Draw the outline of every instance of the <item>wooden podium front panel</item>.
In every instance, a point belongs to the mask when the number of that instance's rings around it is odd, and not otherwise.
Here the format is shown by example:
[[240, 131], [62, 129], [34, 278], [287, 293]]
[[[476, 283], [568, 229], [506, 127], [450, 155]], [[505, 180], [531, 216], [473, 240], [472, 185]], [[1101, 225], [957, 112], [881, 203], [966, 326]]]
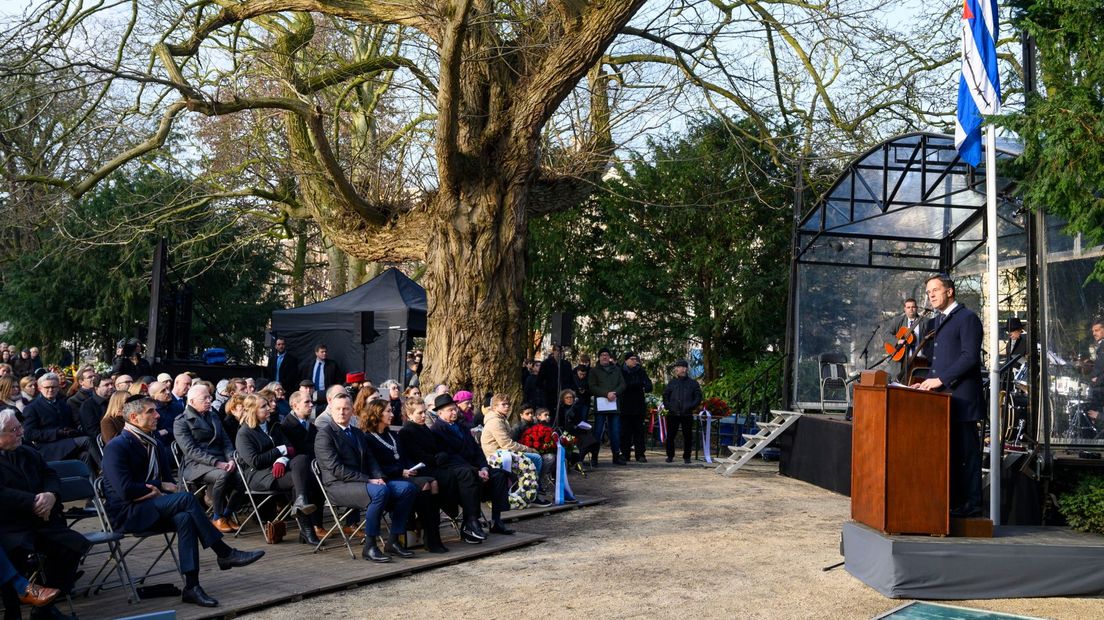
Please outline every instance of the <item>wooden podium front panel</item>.
[[851, 481], [852, 496], [851, 513], [852, 519], [882, 532], [886, 527], [885, 497], [886, 493], [886, 421], [887, 388], [855, 385], [853, 400], [853, 413]]
[[887, 413], [886, 494], [886, 532], [943, 535], [949, 534], [949, 395], [940, 393], [922, 392], [905, 388], [891, 387], [887, 390]]

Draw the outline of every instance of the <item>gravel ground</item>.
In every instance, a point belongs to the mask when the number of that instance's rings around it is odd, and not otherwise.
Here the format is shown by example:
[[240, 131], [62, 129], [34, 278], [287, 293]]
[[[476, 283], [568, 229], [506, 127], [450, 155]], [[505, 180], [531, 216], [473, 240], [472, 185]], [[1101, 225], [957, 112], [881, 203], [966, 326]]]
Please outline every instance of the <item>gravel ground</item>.
[[[247, 618], [560, 618], [872, 618], [908, 601], [887, 599], [849, 575], [842, 567], [827, 572], [822, 569], [843, 560], [839, 553], [840, 526], [849, 516], [849, 499], [777, 474], [777, 464], [759, 463], [727, 480], [700, 466], [667, 466], [655, 455], [650, 463], [616, 469], [605, 463], [586, 480], [572, 479], [577, 493], [608, 496], [609, 503], [517, 523], [515, 528], [548, 536], [542, 544], [336, 594], [321, 596], [251, 614]], [[958, 605], [1037, 617], [1079, 619], [1104, 618], [1104, 600], [1097, 598], [1061, 599], [1018, 599], [954, 602]]]

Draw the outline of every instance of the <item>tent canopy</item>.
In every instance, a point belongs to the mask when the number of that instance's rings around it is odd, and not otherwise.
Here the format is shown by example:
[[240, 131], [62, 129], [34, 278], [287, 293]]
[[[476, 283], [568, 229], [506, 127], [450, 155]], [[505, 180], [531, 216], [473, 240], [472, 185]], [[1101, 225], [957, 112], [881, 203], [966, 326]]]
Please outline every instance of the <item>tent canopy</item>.
[[[313, 363], [315, 346], [326, 344], [328, 358], [337, 362], [339, 374], [363, 371], [370, 380], [378, 382], [388, 379], [394, 379], [405, 385], [405, 356], [414, 336], [424, 337], [426, 332], [427, 301], [425, 289], [395, 268], [389, 268], [377, 277], [349, 292], [324, 301], [296, 308], [275, 311], [272, 316], [272, 334], [286, 339], [288, 349], [305, 367], [300, 369], [302, 376], [310, 376], [306, 365]], [[361, 318], [363, 312], [372, 312], [375, 331], [380, 335], [374, 342], [361, 344]]]
[[427, 301], [425, 289], [395, 268], [389, 268], [377, 277], [350, 291], [328, 300], [300, 307], [274, 312], [272, 325], [274, 333], [305, 331], [342, 330], [357, 331], [360, 312], [373, 311], [377, 331], [394, 327], [408, 329], [411, 336], [425, 336]]

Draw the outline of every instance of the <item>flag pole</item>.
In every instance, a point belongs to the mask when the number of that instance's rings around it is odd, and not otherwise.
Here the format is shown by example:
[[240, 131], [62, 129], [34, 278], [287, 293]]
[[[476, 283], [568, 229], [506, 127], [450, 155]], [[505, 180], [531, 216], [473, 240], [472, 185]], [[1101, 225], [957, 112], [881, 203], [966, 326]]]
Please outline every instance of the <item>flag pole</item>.
[[997, 205], [996, 201], [997, 187], [995, 139], [995, 127], [991, 124], [986, 127], [985, 165], [986, 169], [987, 241], [987, 269], [988, 281], [987, 292], [988, 304], [986, 321], [989, 326], [988, 350], [989, 354], [989, 397], [990, 447], [989, 477], [990, 485], [990, 517], [994, 526], [1000, 525], [1001, 450], [1002, 444], [1001, 422], [999, 412], [999, 399], [1000, 395], [999, 370], [998, 263]]

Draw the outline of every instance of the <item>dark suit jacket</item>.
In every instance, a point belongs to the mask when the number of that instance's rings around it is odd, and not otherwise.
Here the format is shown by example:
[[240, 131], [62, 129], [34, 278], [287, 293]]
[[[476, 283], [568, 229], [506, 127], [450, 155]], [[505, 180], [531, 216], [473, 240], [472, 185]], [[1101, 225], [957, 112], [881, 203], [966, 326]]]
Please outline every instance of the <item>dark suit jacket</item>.
[[945, 389], [951, 391], [951, 420], [963, 422], [976, 421], [983, 418], [981, 386], [981, 363], [982, 323], [974, 312], [959, 304], [950, 315], [944, 317], [941, 325], [937, 319], [930, 322], [931, 328], [937, 330], [932, 347], [931, 368], [929, 378], [936, 377], [942, 381]]
[[61, 398], [51, 402], [39, 394], [23, 411], [25, 440], [34, 444], [39, 450], [47, 461], [62, 459], [76, 448], [76, 443], [70, 438], [58, 437], [58, 431], [63, 428], [75, 429], [75, 422], [71, 419], [69, 409]]
[[[344, 376], [339, 376], [338, 367], [335, 361], [330, 359], [325, 359], [323, 369], [323, 376], [326, 388], [336, 384], [344, 385]], [[311, 358], [308, 362], [301, 367], [301, 377], [304, 379], [314, 380], [314, 369], [317, 358]], [[319, 399], [324, 401], [325, 397], [324, 390], [319, 390]], [[286, 385], [284, 389], [288, 389]]]
[[280, 382], [285, 389], [290, 392], [295, 390], [300, 379], [300, 362], [294, 355], [286, 351], [278, 373], [276, 371], [276, 365], [277, 353], [273, 350], [269, 356], [269, 361], [267, 367], [267, 376], [271, 379]]
[[441, 451], [436, 460], [440, 467], [472, 466], [478, 469], [489, 467], [485, 456], [481, 448], [472, 435], [469, 428], [463, 424], [457, 423], [459, 434], [448, 424], [439, 418], [431, 428], [437, 437]]
[[252, 428], [246, 425], [241, 426], [236, 436], [237, 460], [252, 490], [270, 490], [276, 478], [272, 475], [271, 468], [282, 455], [277, 446], [291, 444], [284, 436], [280, 426], [273, 421], [270, 425], [269, 434], [260, 427]]
[[82, 432], [87, 436], [93, 439], [100, 433], [100, 422], [106, 413], [108, 403], [108, 399], [100, 399], [98, 396], [94, 395], [84, 401], [79, 412], [79, 419]]
[[182, 477], [187, 480], [194, 480], [202, 476], [219, 461], [227, 462], [235, 457], [235, 449], [228, 434], [222, 426], [217, 413], [210, 411], [205, 415], [201, 415], [189, 405], [182, 415], [178, 416], [174, 424], [174, 437], [184, 454], [184, 460]]
[[142, 532], [151, 530], [160, 518], [160, 512], [149, 502], [137, 502], [133, 501], [149, 493], [146, 483], [160, 488], [163, 481], [173, 483], [171, 462], [166, 449], [162, 444], [157, 451], [158, 464], [160, 473], [158, 479], [148, 479], [149, 463], [147, 448], [131, 433], [125, 430], [105, 445], [103, 459], [104, 490], [107, 498], [106, 511], [115, 529], [128, 532]]
[[427, 466], [420, 471], [420, 475], [433, 475], [439, 466], [437, 460], [438, 455], [443, 452], [436, 434], [427, 426], [407, 421], [402, 427], [398, 434], [400, 445], [400, 453], [413, 464], [423, 463]]
[[305, 429], [298, 417], [293, 413], [288, 413], [281, 422], [281, 425], [283, 434], [295, 449], [296, 453], [303, 454], [314, 457], [314, 444], [317, 433], [317, 428], [313, 422], [308, 418]]
[[328, 493], [338, 505], [350, 507], [366, 506], [370, 500], [366, 486], [371, 479], [384, 479], [384, 474], [366, 446], [364, 433], [354, 426], [349, 427], [352, 431], [351, 439], [336, 423], [331, 422], [318, 430], [315, 442], [315, 453], [320, 472], [322, 482]]
[[89, 546], [84, 536], [68, 528], [62, 514], [62, 502], [56, 501], [48, 522], [33, 514], [34, 497], [42, 492], [60, 493], [60, 483], [57, 473], [49, 467], [42, 455], [30, 446], [22, 445], [9, 452], [0, 453], [0, 512], [0, 545], [9, 553], [15, 549], [30, 550], [35, 548], [35, 538], [44, 537], [73, 551], [82, 552]]

